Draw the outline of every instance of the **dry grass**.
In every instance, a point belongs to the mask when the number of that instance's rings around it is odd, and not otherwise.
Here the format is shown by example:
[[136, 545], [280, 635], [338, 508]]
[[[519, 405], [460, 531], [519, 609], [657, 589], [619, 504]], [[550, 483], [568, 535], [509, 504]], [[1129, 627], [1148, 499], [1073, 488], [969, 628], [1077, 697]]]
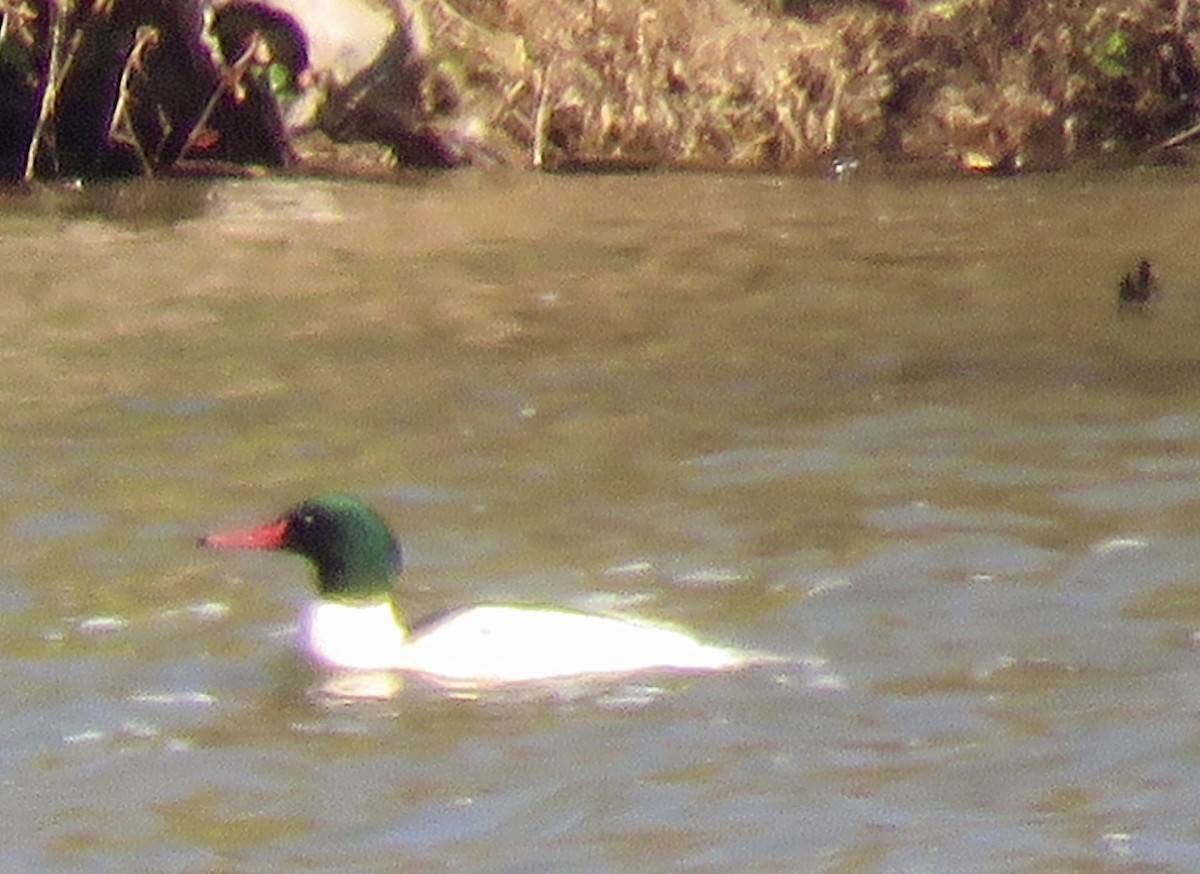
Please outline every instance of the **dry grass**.
[[801, 169], [848, 141], [876, 138], [883, 130], [883, 105], [890, 87], [871, 29], [884, 21], [880, 16], [856, 22], [856, 33], [842, 34], [785, 17], [762, 15], [733, 0], [645, 3], [640, 0], [599, 0], [594, 7], [586, 3], [545, 3], [540, 0], [509, 0], [491, 5], [507, 32], [520, 35], [529, 64], [502, 89], [509, 98], [490, 121], [554, 165], [661, 164], [713, 167]]
[[[887, 4], [824, 3], [806, 21], [784, 14], [782, 4], [728, 0], [460, 0], [456, 8], [428, 0], [420, 4], [433, 23], [433, 57], [450, 57], [457, 74], [449, 91], [455, 113], [470, 106], [478, 131], [514, 142], [524, 161], [551, 166], [636, 165], [809, 170], [845, 153], [980, 169], [1061, 166], [1079, 156], [1144, 149], [1193, 124], [1196, 113], [1198, 12], [1185, 0], [1127, 0], [1105, 3], [1082, 0], [929, 0]], [[430, 69], [448, 68], [440, 59]]]

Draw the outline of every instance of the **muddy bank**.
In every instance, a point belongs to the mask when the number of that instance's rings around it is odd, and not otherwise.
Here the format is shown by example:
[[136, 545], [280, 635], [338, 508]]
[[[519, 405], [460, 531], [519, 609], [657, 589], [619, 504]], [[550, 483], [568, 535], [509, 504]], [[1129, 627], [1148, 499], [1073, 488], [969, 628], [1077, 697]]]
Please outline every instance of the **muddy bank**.
[[207, 6], [195, 0], [111, 0], [69, 3], [7, 4], [0, 56], [0, 173], [7, 178], [235, 171], [255, 165], [311, 172], [390, 173], [393, 167], [500, 163], [545, 168], [678, 167], [823, 172], [855, 162], [994, 172], [1061, 168], [1080, 160], [1189, 160], [1200, 84], [1200, 5], [1186, 0], [1073, 0], [391, 0], [240, 0]]

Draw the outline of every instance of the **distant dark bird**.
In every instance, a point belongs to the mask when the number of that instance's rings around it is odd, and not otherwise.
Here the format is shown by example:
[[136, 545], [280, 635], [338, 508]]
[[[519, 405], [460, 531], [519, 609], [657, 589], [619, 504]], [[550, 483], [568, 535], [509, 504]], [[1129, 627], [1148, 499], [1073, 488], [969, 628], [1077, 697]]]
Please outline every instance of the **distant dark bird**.
[[1150, 262], [1142, 258], [1138, 263], [1135, 269], [1124, 276], [1121, 281], [1118, 288], [1118, 295], [1119, 305], [1123, 307], [1139, 307], [1147, 304], [1160, 292], [1158, 279]]

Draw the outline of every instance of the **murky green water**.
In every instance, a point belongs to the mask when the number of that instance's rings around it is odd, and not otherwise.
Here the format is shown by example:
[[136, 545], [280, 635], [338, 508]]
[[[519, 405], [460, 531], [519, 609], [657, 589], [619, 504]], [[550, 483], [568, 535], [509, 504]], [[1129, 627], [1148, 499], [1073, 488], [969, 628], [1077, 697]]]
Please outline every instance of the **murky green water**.
[[[16, 871], [896, 872], [1195, 871], [1200, 864], [1200, 533], [1200, 255], [1200, 180], [1176, 172], [1106, 177], [887, 183], [692, 176], [596, 178], [456, 175], [392, 187], [264, 181], [7, 195], [0, 204], [0, 539], [0, 786], [0, 868]], [[291, 650], [292, 620], [309, 591], [305, 567], [283, 556], [201, 554], [195, 536], [333, 488], [365, 494], [402, 532], [411, 569], [401, 594], [413, 614], [482, 599], [625, 607], [690, 626], [712, 640], [827, 660], [843, 691], [787, 670], [633, 682], [572, 698], [458, 701], [412, 686], [392, 701], [334, 705], [308, 694], [316, 679]], [[1155, 261], [1167, 292], [1148, 315], [1117, 317], [1116, 280], [1142, 256]]]

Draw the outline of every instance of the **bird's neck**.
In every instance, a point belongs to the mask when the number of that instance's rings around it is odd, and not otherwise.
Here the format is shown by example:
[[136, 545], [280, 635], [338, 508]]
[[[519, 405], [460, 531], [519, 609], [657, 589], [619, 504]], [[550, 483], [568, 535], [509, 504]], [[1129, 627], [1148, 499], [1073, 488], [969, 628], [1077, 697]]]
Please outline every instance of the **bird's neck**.
[[309, 604], [302, 622], [302, 637], [311, 654], [325, 664], [335, 667], [369, 670], [403, 667], [403, 650], [408, 638], [406, 626], [389, 593], [369, 597], [314, 600]]

